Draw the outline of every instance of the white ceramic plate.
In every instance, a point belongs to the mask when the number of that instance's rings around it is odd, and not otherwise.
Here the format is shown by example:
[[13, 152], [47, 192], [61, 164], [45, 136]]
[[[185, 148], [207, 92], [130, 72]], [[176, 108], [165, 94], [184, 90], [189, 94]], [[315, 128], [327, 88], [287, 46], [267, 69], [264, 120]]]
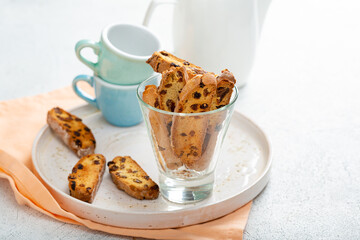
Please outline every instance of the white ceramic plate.
[[[38, 173], [62, 208], [75, 214], [80, 217], [101, 223], [120, 227], [149, 229], [177, 227], [195, 224], [211, 220], [225, 215], [244, 205], [258, 195], [268, 182], [271, 163], [271, 153], [269, 141], [261, 129], [250, 120], [238, 112], [234, 112], [222, 150], [216, 171], [216, 179], [213, 193], [210, 198], [196, 203], [182, 205], [169, 202], [161, 197], [155, 200], [138, 200], [130, 197], [122, 191], [118, 190], [112, 182], [107, 169], [94, 202], [90, 204], [81, 201], [69, 196], [68, 183], [67, 177], [78, 160], [77, 156], [62, 143], [53, 133], [47, 125], [42, 128], [34, 142], [32, 152], [33, 163]], [[107, 123], [98, 110], [89, 105], [85, 105], [74, 109], [72, 113], [82, 118], [84, 123], [91, 128], [97, 143], [95, 152], [103, 154], [109, 162], [117, 155], [130, 155], [136, 160], [156, 183], [158, 178], [155, 161], [144, 123], [133, 127], [125, 128], [116, 127]]]

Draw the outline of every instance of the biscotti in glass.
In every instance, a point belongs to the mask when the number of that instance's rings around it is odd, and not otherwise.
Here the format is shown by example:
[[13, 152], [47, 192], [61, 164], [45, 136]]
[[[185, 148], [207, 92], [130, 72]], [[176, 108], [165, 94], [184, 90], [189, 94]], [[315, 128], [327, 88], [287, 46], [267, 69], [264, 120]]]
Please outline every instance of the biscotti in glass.
[[[139, 85], [137, 95], [142, 112], [147, 128], [159, 172], [159, 185], [161, 194], [169, 201], [180, 203], [188, 203], [202, 200], [210, 196], [214, 183], [214, 173], [219, 156], [222, 144], [227, 131], [234, 108], [234, 104], [238, 95], [238, 91], [235, 86], [229, 103], [214, 110], [197, 113], [188, 113], [164, 111], [158, 108], [159, 101], [157, 95], [157, 86], [159, 86], [161, 79], [161, 75], [155, 75]], [[200, 108], [208, 107], [199, 103], [195, 106]], [[191, 107], [195, 107], [194, 103]]]

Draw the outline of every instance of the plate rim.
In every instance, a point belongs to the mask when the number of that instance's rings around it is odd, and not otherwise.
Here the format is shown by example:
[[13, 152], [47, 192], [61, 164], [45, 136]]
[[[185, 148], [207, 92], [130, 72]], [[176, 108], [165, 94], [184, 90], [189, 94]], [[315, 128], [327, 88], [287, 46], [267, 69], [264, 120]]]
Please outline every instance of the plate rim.
[[[129, 212], [114, 210], [107, 209], [100, 206], [96, 206], [82, 201], [78, 199], [74, 198], [69, 195], [65, 193], [49, 182], [40, 170], [38, 164], [36, 160], [36, 149], [41, 138], [46, 130], [50, 130], [48, 124], [45, 124], [39, 131], [35, 138], [33, 142], [32, 149], [32, 161], [34, 168], [38, 175], [43, 181], [47, 187], [52, 196], [57, 201], [59, 205], [63, 210], [68, 211], [61, 206], [56, 198], [50, 189], [54, 191], [64, 197], [70, 201], [74, 201], [79, 204], [91, 210], [99, 210], [109, 212], [115, 212], [119, 214], [144, 215], [160, 215], [171, 214], [186, 213], [186, 212], [214, 206], [220, 203], [218, 202], [205, 203], [204, 205], [197, 205], [184, 209], [178, 209], [170, 211], [153, 211], [143, 212], [137, 211]], [[244, 119], [257, 130], [264, 139], [264, 143], [266, 143], [268, 153], [269, 154], [265, 155], [266, 164], [263, 169], [261, 175], [248, 186], [235, 194], [222, 200], [221, 202], [225, 202], [235, 200], [238, 195], [240, 195], [255, 186], [269, 174], [272, 164], [273, 160], [272, 153], [272, 147], [271, 142], [269, 137], [264, 130], [260, 128], [258, 124], [248, 117], [236, 110], [234, 110], [234, 114], [240, 115], [240, 117]], [[90, 107], [96, 109], [88, 104], [82, 104], [66, 110], [70, 112], [76, 111], [82, 108]], [[267, 178], [265, 183], [260, 192], [255, 195], [250, 201], [256, 197], [266, 186], [270, 178]], [[237, 209], [243, 206], [238, 207]], [[79, 216], [74, 213], [76, 216]]]

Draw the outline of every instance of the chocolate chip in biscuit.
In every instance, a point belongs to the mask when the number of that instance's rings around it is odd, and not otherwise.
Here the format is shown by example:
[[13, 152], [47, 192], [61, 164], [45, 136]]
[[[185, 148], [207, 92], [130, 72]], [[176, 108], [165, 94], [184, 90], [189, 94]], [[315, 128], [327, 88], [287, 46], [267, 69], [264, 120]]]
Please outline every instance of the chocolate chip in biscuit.
[[75, 181], [71, 181], [71, 188], [74, 192], [75, 191], [76, 183]]
[[175, 102], [173, 100], [169, 99], [166, 101], [166, 106], [171, 110], [169, 111], [174, 112], [175, 108]]
[[175, 67], [180, 67], [180, 66], [172, 62], [171, 64], [170, 62], [170, 66]]
[[159, 67], [160, 63], [161, 62], [158, 62], [156, 68], [156, 72], [158, 72]]
[[158, 108], [160, 106], [158, 97], [155, 101], [154, 106], [156, 108]]
[[229, 93], [230, 89], [228, 88], [223, 87], [219, 87], [218, 89], [217, 87], [217, 95], [218, 95], [220, 99], [218, 100], [221, 102], [225, 96]]
[[178, 82], [182, 82], [183, 80], [183, 73], [179, 71], [177, 71], [177, 75], [179, 79], [178, 78]]
[[80, 147], [82, 147], [82, 143], [81, 140], [77, 139], [75, 142], [76, 145]]
[[132, 180], [136, 183], [142, 183], [142, 181], [138, 179], [134, 179]]
[[198, 109], [198, 104], [194, 104], [190, 106], [191, 109], [195, 111]]
[[117, 165], [113, 165], [108, 169], [111, 171], [116, 171], [119, 167]]
[[205, 88], [203, 92], [205, 97], [208, 96], [208, 95], [210, 92], [207, 88], [206, 89]]
[[55, 113], [61, 114], [62, 112], [60, 108], [59, 107], [55, 107], [54, 109]]
[[202, 109], [204, 109], [208, 108], [208, 104], [204, 103], [200, 105], [201, 110]]
[[193, 94], [193, 98], [198, 99], [200, 99], [201, 95], [202, 94], [198, 92], [194, 92]]
[[165, 126], [167, 127], [168, 135], [169, 137], [171, 133], [171, 131], [172, 121], [171, 121]]

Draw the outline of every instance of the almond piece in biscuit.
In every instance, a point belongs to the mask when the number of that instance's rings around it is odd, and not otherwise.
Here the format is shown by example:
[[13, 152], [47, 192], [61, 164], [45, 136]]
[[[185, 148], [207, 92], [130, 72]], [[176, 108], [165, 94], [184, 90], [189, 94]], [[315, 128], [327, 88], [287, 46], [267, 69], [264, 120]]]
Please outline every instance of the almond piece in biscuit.
[[58, 107], [55, 107], [48, 112], [47, 117], [47, 122], [50, 127], [55, 133], [59, 137], [60, 137], [65, 144], [80, 157], [86, 156], [86, 155], [94, 153], [96, 142], [94, 137], [90, 129], [83, 123], [81, 119], [74, 115], [73, 115]]
[[112, 180], [118, 189], [125, 191], [129, 195], [137, 199], [141, 200], [145, 199], [149, 200], [158, 198], [159, 192], [159, 187], [133, 159], [129, 156], [123, 156], [125, 157], [118, 156], [108, 163], [109, 170]]
[[[203, 149], [203, 142], [204, 142], [208, 125], [208, 116], [206, 115], [198, 116], [189, 116], [185, 117], [181, 116], [173, 116], [173, 123], [171, 129], [171, 138], [172, 146], [176, 155], [180, 158], [187, 168], [197, 170], [201, 170], [201, 165], [198, 161], [201, 157]], [[175, 112], [184, 113], [197, 113], [209, 111], [214, 97], [216, 93], [216, 79], [214, 75], [210, 73], [207, 73], [203, 75], [197, 75], [186, 84], [180, 94], [180, 99], [176, 105]]]
[[104, 173], [106, 160], [104, 156], [100, 154], [91, 154], [81, 158], [72, 169], [72, 173], [68, 177], [70, 196], [74, 197], [82, 201], [92, 203], [102, 180], [102, 177]]

